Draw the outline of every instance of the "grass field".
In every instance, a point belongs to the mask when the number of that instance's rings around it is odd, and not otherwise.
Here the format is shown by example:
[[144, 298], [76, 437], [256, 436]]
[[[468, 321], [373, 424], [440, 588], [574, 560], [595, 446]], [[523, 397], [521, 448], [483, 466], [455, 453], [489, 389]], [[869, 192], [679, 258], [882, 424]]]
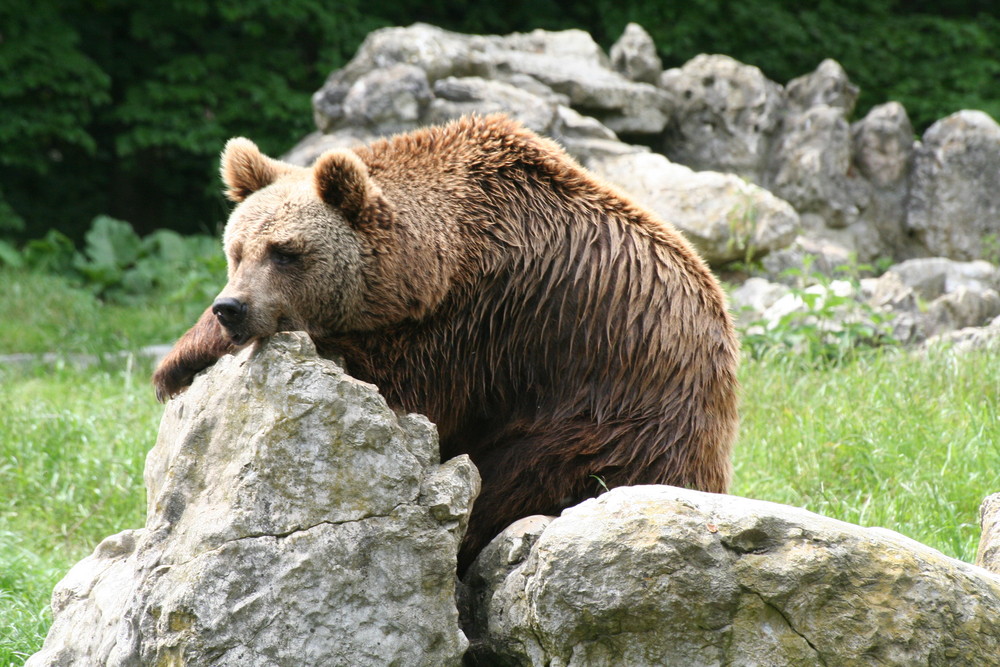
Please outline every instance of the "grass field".
[[[166, 341], [180, 334], [191, 320], [191, 305], [150, 302], [109, 308], [61, 278], [0, 272], [0, 354], [62, 350], [110, 357], [98, 366], [81, 370], [68, 363], [30, 368], [0, 368], [0, 627], [0, 665], [19, 664], [40, 646], [50, 620], [46, 607], [53, 585], [106, 535], [144, 524], [143, 460], [155, 439], [162, 407], [155, 402], [148, 382], [149, 362], [110, 358], [111, 353]], [[815, 369], [780, 357], [744, 363], [741, 373], [744, 390], [742, 431], [735, 455], [736, 475], [734, 494], [791, 504], [858, 524], [888, 527], [966, 561], [973, 559], [978, 538], [977, 510], [982, 498], [1000, 487], [1000, 355], [994, 351], [958, 358], [942, 354], [923, 358], [891, 348], [833, 368]]]

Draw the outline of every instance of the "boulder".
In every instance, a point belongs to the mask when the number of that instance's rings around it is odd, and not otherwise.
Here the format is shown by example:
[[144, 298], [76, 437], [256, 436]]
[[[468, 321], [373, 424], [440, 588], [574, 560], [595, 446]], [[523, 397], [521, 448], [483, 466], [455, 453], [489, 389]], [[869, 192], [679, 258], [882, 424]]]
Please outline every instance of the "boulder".
[[[406, 28], [387, 28], [370, 33], [350, 63], [330, 75], [323, 87], [313, 95], [314, 118], [320, 131], [330, 132], [359, 123], [381, 135], [421, 125], [426, 125], [472, 111], [482, 113], [497, 109], [528, 118], [528, 126], [545, 133], [549, 128], [543, 122], [530, 122], [538, 114], [551, 116], [552, 108], [559, 103], [585, 110], [616, 132], [655, 135], [661, 131], [667, 121], [669, 96], [652, 84], [630, 80], [613, 69], [606, 55], [587, 33], [579, 30], [553, 31], [536, 30], [526, 34], [496, 35], [463, 35], [420, 23]], [[533, 112], [528, 95], [546, 100]], [[452, 79], [439, 88], [438, 81]]]
[[961, 260], [983, 258], [989, 250], [995, 253], [1000, 239], [1000, 226], [996, 223], [1000, 216], [1000, 125], [987, 114], [977, 111], [960, 111], [934, 123], [925, 133], [915, 151], [913, 173], [906, 223], [926, 249], [927, 254]]
[[854, 109], [859, 93], [859, 88], [851, 82], [842, 66], [834, 59], [825, 59], [813, 72], [791, 80], [785, 87], [785, 95], [790, 110], [802, 111], [817, 106], [825, 106], [841, 110], [845, 116], [849, 116]]
[[656, 84], [663, 70], [662, 63], [657, 53], [655, 45], [651, 37], [639, 24], [629, 22], [620, 38], [612, 46], [609, 53], [612, 66], [614, 70], [633, 81]]
[[980, 508], [981, 537], [976, 556], [976, 564], [996, 574], [1000, 574], [1000, 492], [986, 498]]
[[564, 511], [560, 517], [514, 524], [487, 547], [466, 576], [472, 654], [483, 664], [584, 666], [619, 665], [914, 665], [967, 663], [1000, 655], [1000, 577], [884, 529], [858, 527], [795, 508], [760, 501], [659, 486], [619, 488]]
[[943, 258], [917, 258], [891, 266], [880, 278], [862, 281], [868, 303], [894, 315], [894, 337], [903, 342], [919, 342], [960, 329], [984, 326], [1000, 314], [1000, 268], [981, 260], [970, 262], [959, 262]]
[[730, 309], [736, 317], [737, 325], [744, 327], [760, 319], [767, 310], [791, 291], [787, 285], [772, 282], [760, 277], [750, 277], [729, 293], [729, 301]]
[[[1000, 316], [996, 316], [987, 326], [973, 326], [945, 332], [929, 338], [924, 345], [924, 351], [933, 347], [946, 347], [949, 351], [959, 353], [988, 349], [993, 350], [1000, 348]], [[1000, 540], [997, 536], [997, 525], [992, 525], [989, 532], [991, 539], [987, 540], [987, 530], [984, 522], [983, 531], [983, 539], [980, 544], [980, 553], [985, 549], [984, 544], [993, 545], [993, 553], [1000, 549]], [[995, 572], [1000, 573], [1000, 558], [994, 556], [988, 568]], [[977, 564], [984, 565], [978, 558]]]
[[423, 119], [427, 124], [441, 124], [472, 113], [484, 114], [502, 112], [518, 120], [534, 131], [540, 133], [549, 132], [553, 125], [557, 104], [552, 100], [506, 82], [489, 80], [478, 77], [448, 77], [436, 81], [433, 87], [434, 99]]
[[898, 102], [890, 102], [872, 108], [864, 118], [851, 126], [853, 165], [870, 186], [870, 198], [862, 214], [864, 222], [874, 228], [878, 235], [878, 244], [867, 253], [871, 257], [881, 256], [903, 259], [919, 255], [922, 251], [906, 231], [905, 222], [910, 170], [914, 144], [912, 125], [904, 108]]
[[756, 183], [762, 183], [770, 139], [780, 124], [784, 103], [781, 86], [766, 78], [759, 68], [743, 64], [725, 55], [698, 55], [681, 67], [666, 70], [660, 78], [660, 87], [670, 94], [673, 111], [664, 134], [663, 152], [672, 160], [698, 170], [708, 170], [735, 173]]
[[930, 301], [943, 295], [953, 293], [960, 287], [965, 287], [973, 291], [980, 292], [990, 289], [1000, 290], [1000, 267], [983, 260], [964, 262], [956, 261], [941, 257], [911, 259], [891, 266], [887, 271], [896, 275], [902, 283], [912, 288], [923, 300]]
[[798, 216], [792, 207], [769, 192], [734, 175], [706, 171], [696, 172], [682, 165], [672, 163], [663, 156], [655, 153], [634, 153], [588, 160], [587, 166], [612, 183], [617, 185], [681, 230], [710, 264], [717, 265], [736, 260], [748, 260], [786, 246], [795, 238], [799, 225]]
[[770, 190], [790, 203], [801, 213], [813, 213], [821, 217], [826, 227], [844, 228], [858, 220], [861, 207], [867, 204], [867, 184], [852, 171], [851, 134], [843, 109], [822, 105], [784, 117], [782, 130], [773, 147], [773, 159], [765, 184]]
[[221, 360], [167, 406], [157, 442], [146, 460], [147, 526], [107, 538], [57, 585], [52, 600], [54, 622], [42, 650], [28, 661], [28, 665], [316, 665], [459, 664], [466, 645], [454, 600], [456, 556], [480, 478], [466, 456], [439, 465], [436, 428], [420, 415], [396, 416], [373, 386], [348, 377], [335, 362], [318, 358], [307, 335], [283, 334]]

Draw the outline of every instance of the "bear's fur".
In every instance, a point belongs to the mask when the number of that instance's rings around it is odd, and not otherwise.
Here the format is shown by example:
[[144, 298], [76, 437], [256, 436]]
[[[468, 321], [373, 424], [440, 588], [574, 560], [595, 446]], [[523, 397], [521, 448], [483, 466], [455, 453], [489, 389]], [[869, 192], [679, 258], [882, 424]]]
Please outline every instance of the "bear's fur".
[[236, 206], [224, 234], [230, 280], [216, 302], [179, 341], [153, 377], [160, 398], [181, 392], [196, 373], [237, 347], [280, 330], [305, 329], [323, 354], [342, 353], [349, 373], [377, 385], [391, 406], [425, 414], [438, 425], [443, 460], [465, 452], [475, 461], [484, 480], [460, 558], [463, 569], [492, 537], [518, 517], [555, 513], [611, 486], [659, 483], [725, 493], [731, 477], [730, 452], [737, 428], [737, 342], [720, 287], [708, 268], [676, 230], [581, 168], [554, 143], [501, 116], [473, 117], [377, 142], [362, 148], [326, 152], [312, 168], [295, 167], [264, 157], [248, 139], [231, 139], [223, 154], [223, 179]]

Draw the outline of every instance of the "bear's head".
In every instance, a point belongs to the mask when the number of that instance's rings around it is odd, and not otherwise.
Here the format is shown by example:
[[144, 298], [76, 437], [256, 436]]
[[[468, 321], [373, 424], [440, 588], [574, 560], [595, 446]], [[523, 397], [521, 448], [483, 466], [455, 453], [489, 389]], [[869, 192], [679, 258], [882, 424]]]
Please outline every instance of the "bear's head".
[[406, 295], [378, 291], [382, 276], [395, 269], [379, 257], [386, 245], [393, 245], [393, 210], [358, 155], [350, 151], [328, 151], [310, 168], [297, 167], [266, 157], [251, 140], [236, 138], [228, 142], [222, 156], [221, 171], [229, 199], [238, 203], [225, 227], [224, 244], [228, 262], [228, 282], [211, 308], [233, 342], [237, 345], [284, 330], [303, 330], [315, 337], [355, 330], [368, 330], [406, 316]]

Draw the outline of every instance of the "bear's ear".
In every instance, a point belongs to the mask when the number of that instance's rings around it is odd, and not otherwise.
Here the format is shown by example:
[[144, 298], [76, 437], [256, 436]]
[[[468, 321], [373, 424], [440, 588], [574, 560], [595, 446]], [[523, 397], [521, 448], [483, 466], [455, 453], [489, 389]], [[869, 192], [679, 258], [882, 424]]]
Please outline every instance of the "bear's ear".
[[256, 145], [248, 139], [240, 137], [229, 139], [222, 153], [220, 169], [223, 182], [227, 187], [226, 195], [232, 202], [241, 202], [251, 194], [269, 185], [282, 176], [292, 171], [294, 167], [272, 159], [262, 154]]
[[387, 216], [388, 210], [379, 187], [370, 177], [367, 167], [355, 153], [342, 150], [332, 150], [321, 155], [314, 164], [315, 185], [318, 196], [327, 204], [340, 210], [351, 225], [358, 229], [372, 225], [383, 226], [388, 222]]

